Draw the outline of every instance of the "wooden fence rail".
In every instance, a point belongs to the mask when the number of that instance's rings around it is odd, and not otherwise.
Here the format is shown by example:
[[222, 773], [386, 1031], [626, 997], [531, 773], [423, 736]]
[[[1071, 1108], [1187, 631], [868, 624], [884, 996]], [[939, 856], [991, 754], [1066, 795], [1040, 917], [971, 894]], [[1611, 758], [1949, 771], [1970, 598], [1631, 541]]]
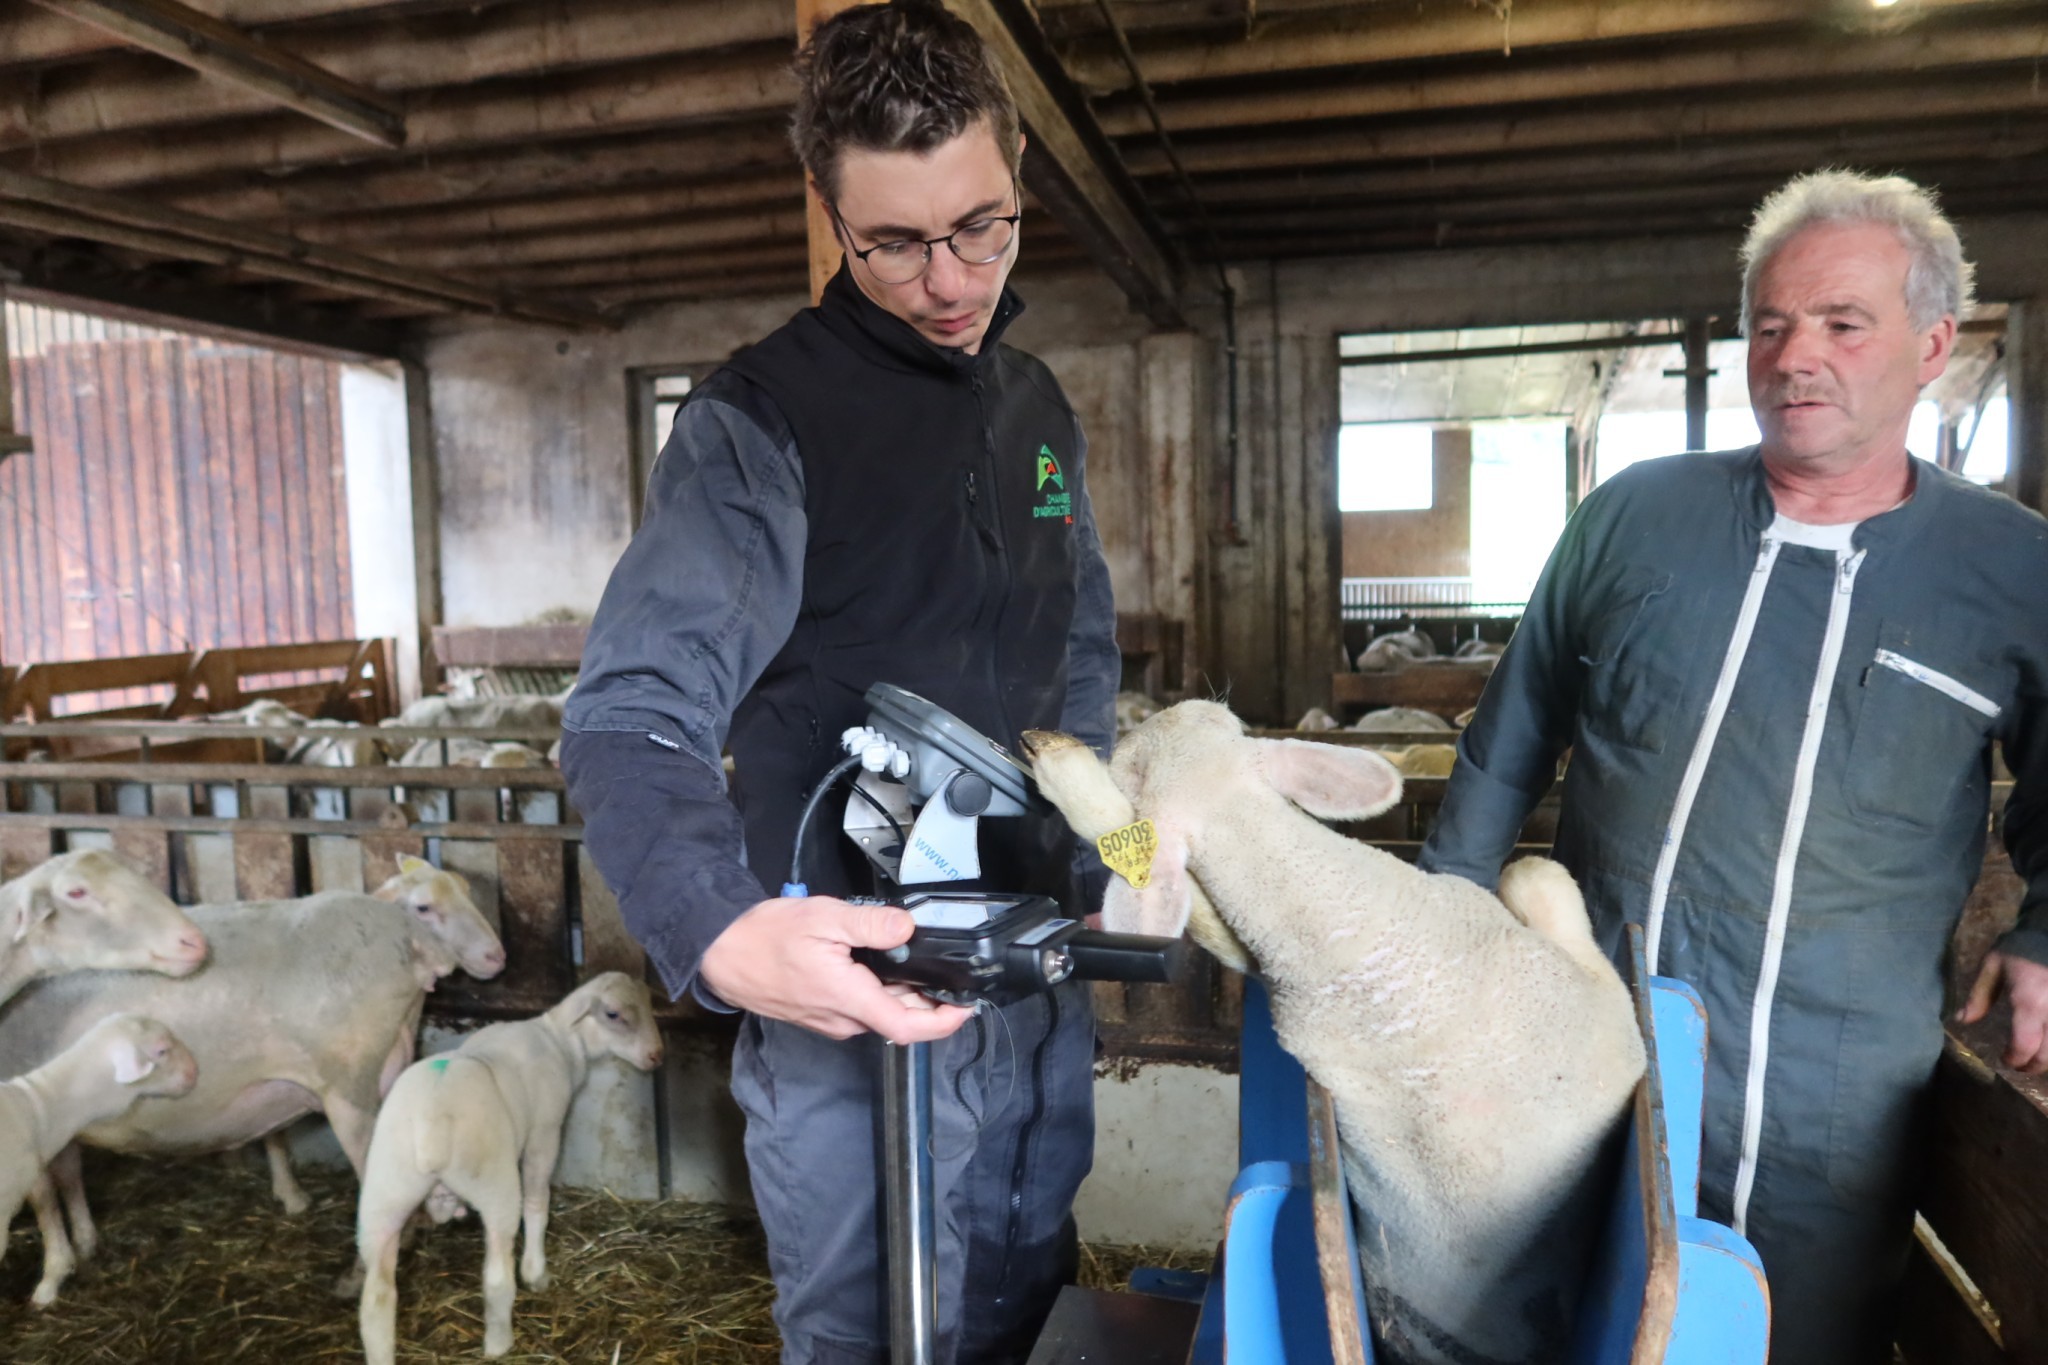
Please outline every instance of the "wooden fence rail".
[[[396, 713], [396, 699], [387, 640], [369, 639], [212, 649], [127, 657], [36, 663], [0, 670], [0, 721], [169, 719], [233, 710], [258, 699], [274, 699], [307, 716], [375, 723]], [[149, 688], [170, 690], [162, 699], [58, 715], [61, 700]]]

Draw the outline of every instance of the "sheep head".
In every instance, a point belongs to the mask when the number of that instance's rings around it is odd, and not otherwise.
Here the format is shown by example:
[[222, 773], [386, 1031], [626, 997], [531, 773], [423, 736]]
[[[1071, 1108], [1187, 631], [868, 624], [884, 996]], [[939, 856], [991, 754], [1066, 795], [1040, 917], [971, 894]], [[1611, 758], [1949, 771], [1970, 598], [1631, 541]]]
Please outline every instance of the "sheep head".
[[1399, 772], [1370, 750], [1283, 740], [1255, 740], [1227, 707], [1207, 702], [1184, 702], [1149, 719], [1122, 740], [1107, 768], [1078, 739], [1036, 731], [1023, 737], [1037, 784], [1080, 836], [1093, 840], [1145, 817], [1153, 822], [1158, 843], [1147, 886], [1136, 888], [1120, 877], [1113, 880], [1103, 905], [1104, 925], [1114, 931], [1176, 936], [1184, 932], [1228, 966], [1254, 972], [1253, 956], [1215, 909], [1188, 868], [1191, 839], [1198, 837], [1206, 800], [1248, 775], [1266, 784], [1313, 816], [1327, 820], [1361, 820], [1386, 810], [1400, 798]]

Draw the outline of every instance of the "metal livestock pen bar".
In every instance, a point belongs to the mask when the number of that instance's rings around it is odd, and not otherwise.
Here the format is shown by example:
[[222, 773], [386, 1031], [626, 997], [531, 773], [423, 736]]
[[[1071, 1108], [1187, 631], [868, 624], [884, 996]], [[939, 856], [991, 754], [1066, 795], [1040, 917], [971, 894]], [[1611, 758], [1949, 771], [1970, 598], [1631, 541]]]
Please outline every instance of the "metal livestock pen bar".
[[[396, 871], [399, 855], [419, 856], [468, 878], [478, 907], [505, 939], [508, 968], [491, 983], [458, 975], [443, 981], [428, 1001], [428, 1014], [445, 1018], [514, 1016], [538, 1012], [582, 978], [612, 968], [645, 976], [646, 957], [626, 930], [617, 903], [583, 846], [582, 827], [556, 768], [305, 767], [261, 760], [263, 740], [299, 740], [309, 732], [295, 727], [135, 721], [58, 721], [0, 726], [0, 744], [12, 752], [35, 745], [120, 742], [126, 753], [90, 760], [0, 762], [0, 879], [16, 876], [46, 857], [76, 847], [105, 846], [129, 858], [180, 904], [288, 898], [329, 890], [371, 890]], [[1111, 1058], [1197, 1062], [1234, 1069], [1242, 983], [1203, 955], [1192, 954], [1181, 980], [1165, 985], [1098, 984], [1095, 999], [1103, 1045]], [[1411, 781], [1408, 803], [1357, 831], [1411, 857], [1441, 791], [1441, 781]], [[385, 725], [371, 730], [380, 739], [404, 742], [490, 736], [546, 744], [556, 732], [520, 727], [468, 730]], [[669, 1027], [715, 1031], [731, 1026], [690, 1001], [659, 1005]], [[197, 740], [216, 753], [239, 748], [247, 762], [180, 762]], [[1346, 733], [1343, 743], [1374, 738]]]

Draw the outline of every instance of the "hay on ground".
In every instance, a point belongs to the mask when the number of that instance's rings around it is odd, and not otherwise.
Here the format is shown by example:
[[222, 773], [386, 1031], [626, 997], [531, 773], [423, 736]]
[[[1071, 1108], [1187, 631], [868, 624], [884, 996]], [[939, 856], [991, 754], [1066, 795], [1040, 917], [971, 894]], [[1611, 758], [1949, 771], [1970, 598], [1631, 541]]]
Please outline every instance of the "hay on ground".
[[[0, 1359], [11, 1365], [294, 1365], [361, 1360], [354, 1300], [335, 1299], [332, 1286], [353, 1262], [353, 1177], [345, 1171], [310, 1169], [299, 1174], [315, 1205], [305, 1216], [285, 1217], [272, 1199], [259, 1153], [245, 1159], [153, 1162], [89, 1154], [88, 1175], [101, 1230], [101, 1253], [74, 1277], [56, 1308], [38, 1312], [26, 1303], [40, 1270], [41, 1242], [25, 1209], [0, 1270]], [[634, 1203], [594, 1191], [557, 1190], [547, 1240], [551, 1284], [542, 1292], [519, 1287], [509, 1365], [562, 1361], [652, 1365], [768, 1365], [778, 1357], [762, 1231], [748, 1212], [681, 1201]], [[440, 1365], [481, 1359], [481, 1234], [474, 1217], [421, 1231], [400, 1261], [399, 1359], [402, 1365]], [[1120, 1289], [1135, 1265], [1199, 1266], [1207, 1257], [1093, 1244], [1082, 1249], [1082, 1283]]]

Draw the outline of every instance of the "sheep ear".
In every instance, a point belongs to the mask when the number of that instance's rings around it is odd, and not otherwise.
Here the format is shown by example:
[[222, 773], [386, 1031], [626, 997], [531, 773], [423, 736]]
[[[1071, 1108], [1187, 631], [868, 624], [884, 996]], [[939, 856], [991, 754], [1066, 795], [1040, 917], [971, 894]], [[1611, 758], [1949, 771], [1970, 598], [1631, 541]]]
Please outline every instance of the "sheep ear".
[[155, 1062], [146, 1056], [134, 1040], [129, 1038], [118, 1038], [110, 1049], [116, 1083], [125, 1086], [135, 1084], [151, 1074], [155, 1068]]
[[1189, 844], [1179, 829], [1155, 823], [1158, 842], [1146, 886], [1137, 889], [1122, 875], [1113, 875], [1103, 901], [1103, 926], [1112, 932], [1133, 933], [1177, 939], [1186, 929], [1192, 904], [1192, 881], [1188, 870]]
[[398, 870], [401, 875], [408, 874], [424, 869], [431, 868], [431, 864], [423, 859], [412, 855], [400, 854], [397, 861]]
[[6, 923], [0, 927], [5, 929], [10, 942], [21, 942], [34, 927], [53, 915], [56, 903], [46, 891], [36, 891], [21, 896], [16, 902]]
[[1257, 740], [1260, 771], [1269, 785], [1310, 814], [1322, 820], [1362, 820], [1384, 812], [1399, 801], [1402, 788], [1399, 772], [1379, 754], [1364, 748], [1288, 740]]

